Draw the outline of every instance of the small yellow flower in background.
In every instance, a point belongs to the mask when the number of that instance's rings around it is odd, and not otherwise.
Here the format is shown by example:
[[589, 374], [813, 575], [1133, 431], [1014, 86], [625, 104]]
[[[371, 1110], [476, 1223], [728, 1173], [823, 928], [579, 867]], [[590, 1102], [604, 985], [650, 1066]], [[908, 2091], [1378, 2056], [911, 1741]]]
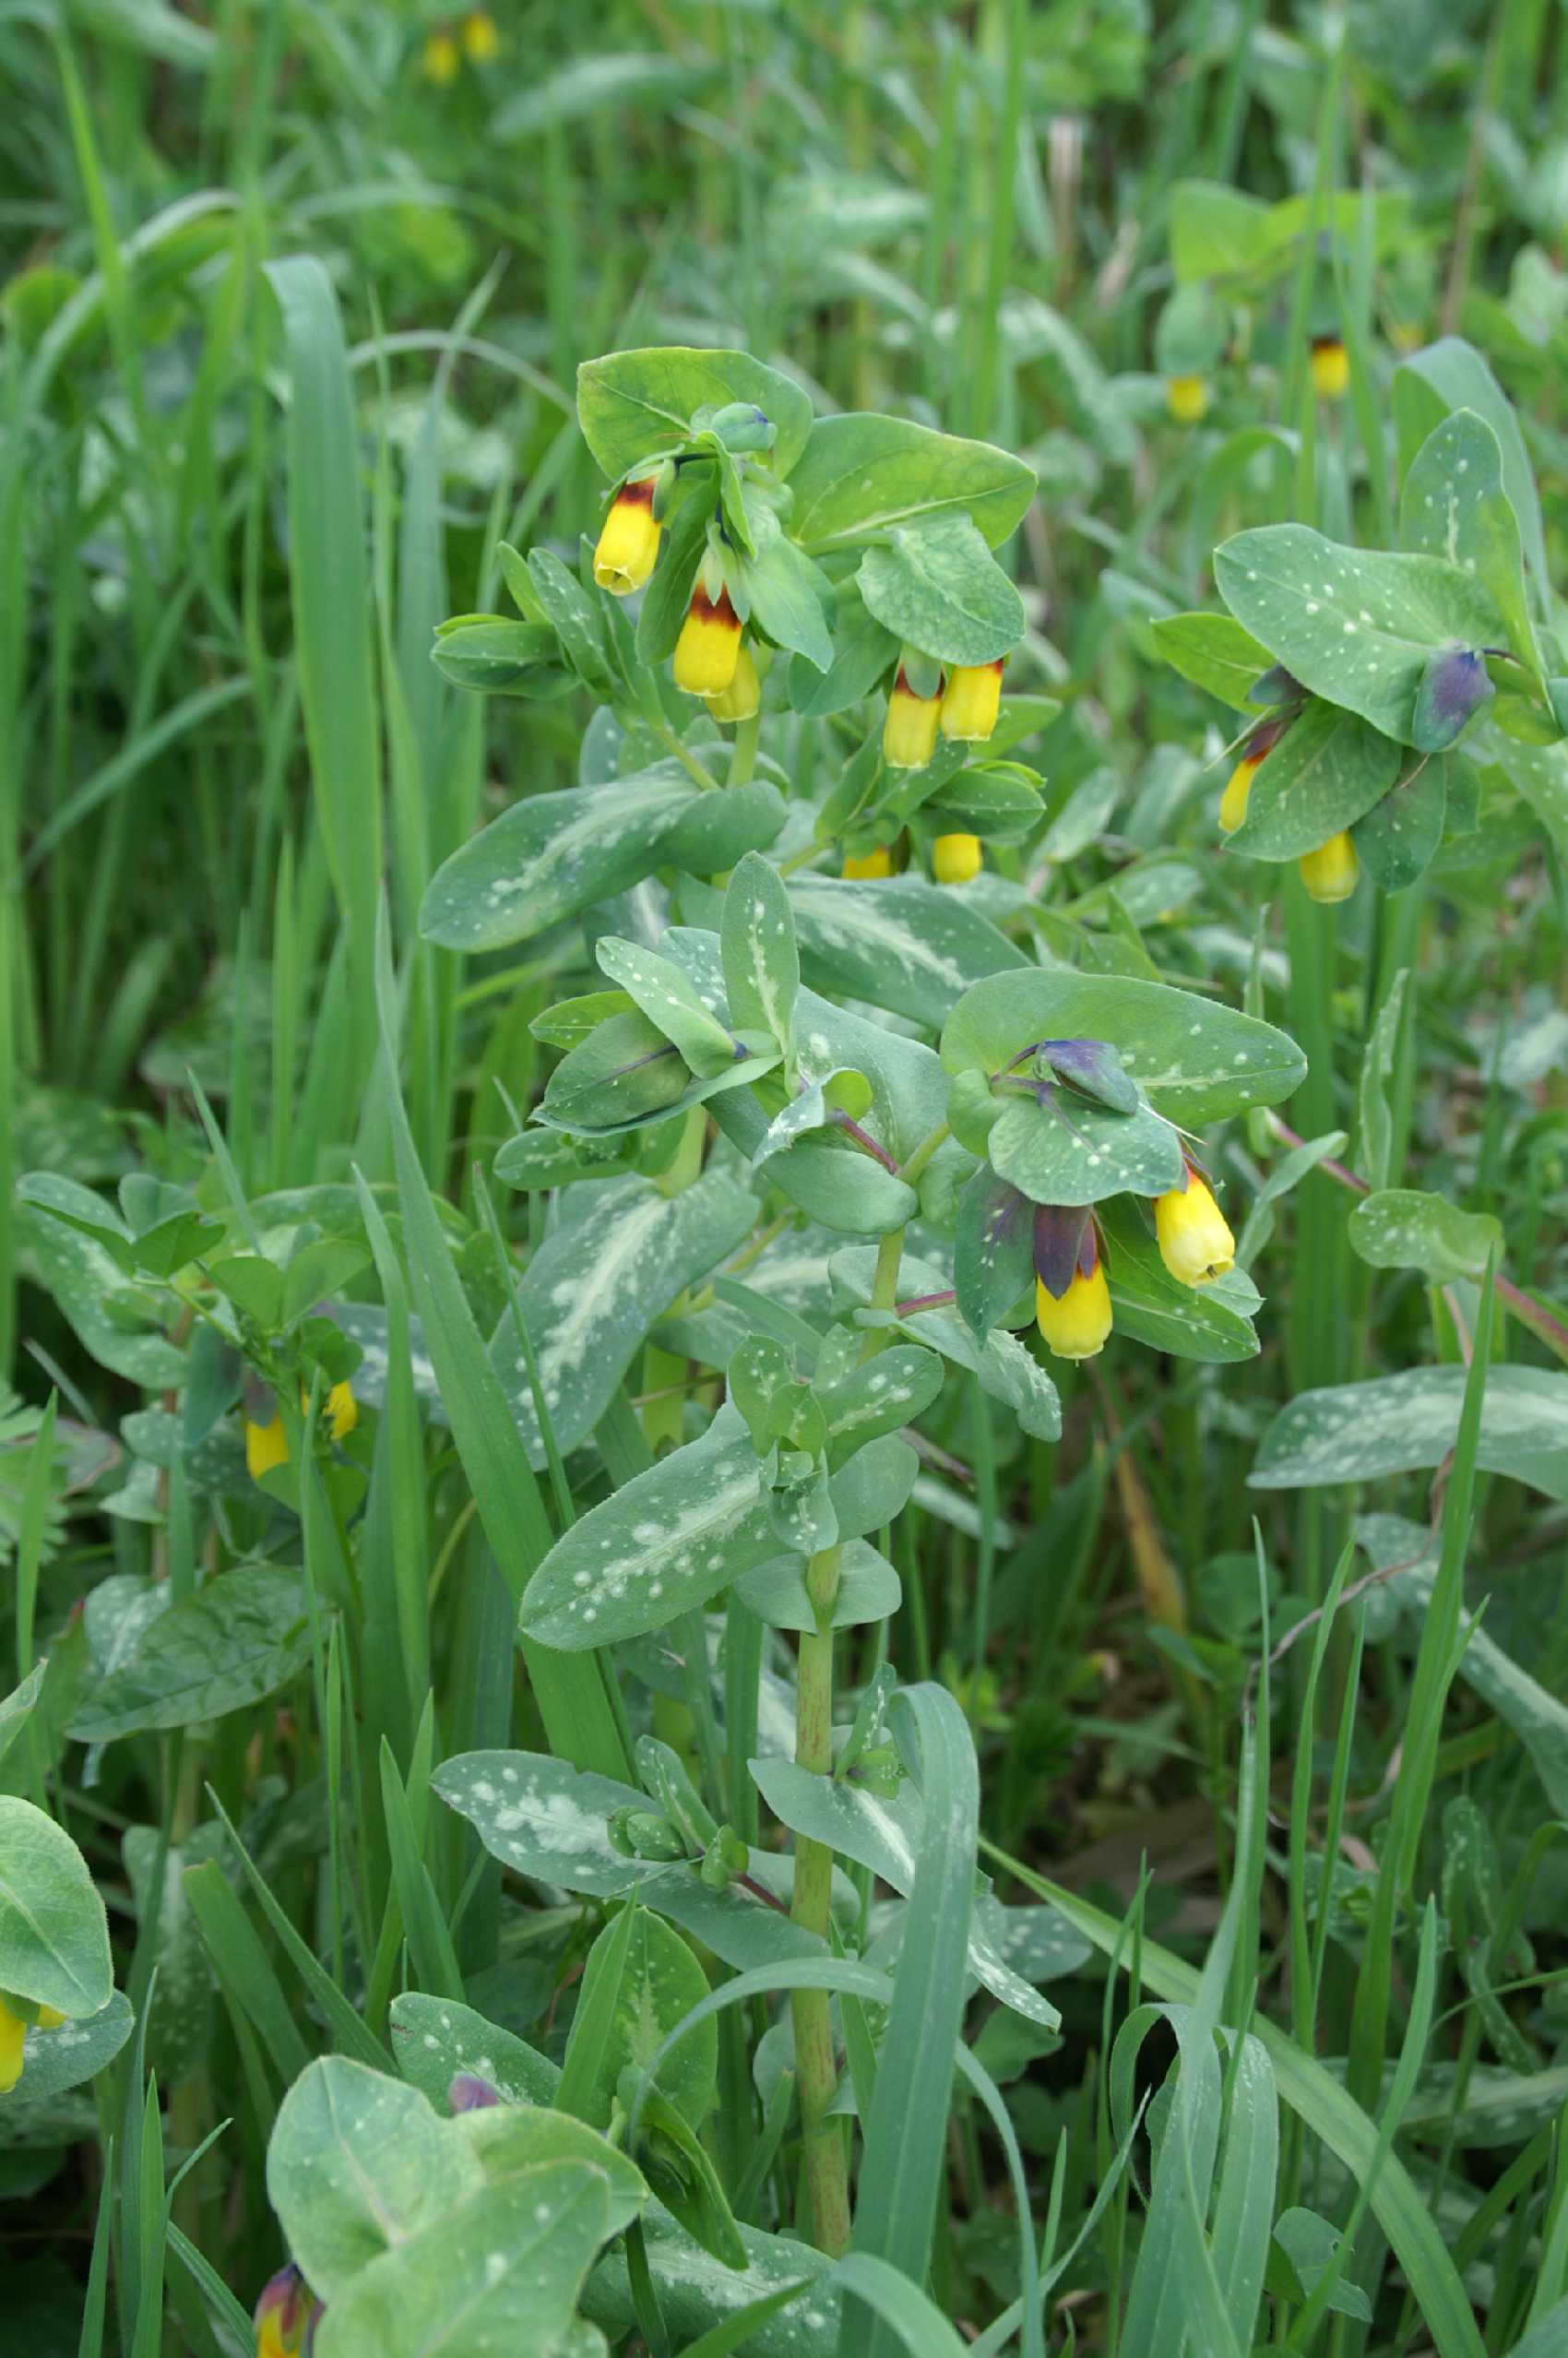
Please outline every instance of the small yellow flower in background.
[[481, 66], [493, 61], [498, 54], [500, 43], [495, 19], [483, 8], [470, 11], [462, 18], [460, 35], [463, 51], [471, 64]]
[[358, 1420], [358, 1406], [350, 1384], [345, 1380], [331, 1387], [327, 1396], [326, 1413], [331, 1438], [334, 1442], [341, 1441], [356, 1426]]
[[628, 595], [643, 586], [650, 576], [659, 553], [661, 527], [653, 513], [654, 477], [622, 483], [606, 515], [595, 550], [593, 567], [596, 584], [618, 596]]
[[1298, 871], [1304, 887], [1315, 901], [1332, 905], [1347, 899], [1356, 890], [1360, 874], [1359, 857], [1349, 834], [1342, 830], [1298, 861]]
[[1157, 1197], [1154, 1207], [1158, 1244], [1167, 1271], [1181, 1283], [1192, 1287], [1204, 1285], [1226, 1274], [1234, 1265], [1235, 1239], [1208, 1185], [1191, 1162], [1185, 1164], [1183, 1185]]
[[685, 692], [712, 699], [723, 695], [732, 685], [739, 664], [742, 625], [723, 588], [715, 602], [699, 584], [694, 593], [674, 650], [673, 673], [676, 685]]
[[1194, 424], [1202, 420], [1209, 407], [1210, 392], [1206, 379], [1202, 375], [1185, 374], [1168, 378], [1166, 389], [1169, 412], [1172, 419], [1182, 424]]
[[21, 2017], [15, 2013], [4, 1998], [0, 1996], [0, 2095], [14, 2088], [22, 2074], [23, 2052], [27, 2024]]
[[937, 837], [932, 851], [932, 865], [937, 881], [946, 885], [963, 884], [970, 880], [980, 872], [983, 865], [983, 854], [980, 839], [973, 834], [956, 832]]
[[708, 698], [709, 711], [718, 721], [737, 723], [754, 719], [760, 708], [760, 682], [755, 663], [749, 648], [742, 641], [733, 676], [728, 687], [719, 695]]
[[457, 42], [447, 29], [441, 27], [434, 30], [425, 41], [422, 54], [422, 66], [426, 78], [438, 87], [448, 87], [457, 77], [461, 61]]
[[883, 757], [890, 768], [921, 768], [929, 764], [934, 752], [941, 701], [940, 696], [921, 697], [915, 694], [901, 665], [889, 698], [882, 742]]
[[894, 870], [891, 846], [881, 845], [863, 854], [847, 856], [844, 860], [841, 872], [843, 878], [849, 880], [871, 880], [890, 876]]
[[1099, 1354], [1112, 1328], [1112, 1311], [1104, 1268], [1097, 1259], [1091, 1275], [1075, 1270], [1064, 1293], [1058, 1299], [1037, 1276], [1036, 1312], [1038, 1328], [1050, 1351], [1068, 1360], [1083, 1360]]
[[1346, 347], [1337, 333], [1315, 336], [1312, 340], [1310, 364], [1314, 391], [1322, 400], [1334, 400], [1343, 397], [1349, 383], [1349, 365]]
[[267, 1472], [288, 1461], [290, 1454], [287, 1438], [281, 1416], [276, 1413], [268, 1423], [259, 1423], [246, 1418], [244, 1427], [246, 1467], [253, 1480], [259, 1481]]
[[940, 723], [942, 735], [952, 742], [982, 742], [989, 739], [995, 729], [999, 709], [1004, 663], [1001, 658], [989, 664], [956, 667], [950, 675], [941, 700]]

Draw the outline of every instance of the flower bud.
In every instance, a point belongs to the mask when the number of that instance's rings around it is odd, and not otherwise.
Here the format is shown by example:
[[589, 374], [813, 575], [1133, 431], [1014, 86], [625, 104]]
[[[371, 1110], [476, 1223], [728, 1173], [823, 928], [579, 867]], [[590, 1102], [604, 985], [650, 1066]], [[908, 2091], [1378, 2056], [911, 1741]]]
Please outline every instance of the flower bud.
[[267, 1472], [288, 1462], [290, 1454], [287, 1437], [281, 1416], [276, 1412], [268, 1422], [257, 1423], [246, 1418], [244, 1425], [245, 1453], [247, 1471], [254, 1481], [260, 1481]]
[[1157, 1236], [1161, 1257], [1169, 1273], [1184, 1286], [1198, 1287], [1226, 1274], [1234, 1265], [1235, 1239], [1206, 1181], [1191, 1162], [1184, 1163], [1183, 1185], [1157, 1197], [1154, 1207]]
[[460, 35], [463, 51], [471, 64], [481, 66], [493, 62], [499, 53], [499, 38], [495, 20], [487, 10], [480, 8], [469, 11], [462, 19]]
[[1210, 395], [1207, 380], [1200, 374], [1184, 374], [1168, 377], [1166, 388], [1168, 409], [1172, 420], [1183, 424], [1195, 424], [1203, 419], [1209, 406]]
[[956, 667], [950, 673], [941, 701], [940, 725], [943, 737], [955, 742], [983, 742], [992, 736], [998, 718], [1004, 662], [999, 659], [984, 665]]
[[900, 666], [889, 700], [882, 739], [883, 756], [889, 768], [921, 768], [929, 764], [934, 752], [941, 700], [937, 695], [920, 697], [910, 685], [904, 668]]
[[265, 2286], [254, 2314], [256, 2358], [300, 2358], [309, 2352], [323, 2308], [311, 2293], [297, 2268], [291, 2263], [276, 2273]]
[[880, 845], [862, 854], [845, 856], [841, 871], [842, 876], [849, 880], [872, 880], [890, 876], [893, 872], [892, 847], [887, 845]]
[[1098, 1231], [1092, 1213], [1084, 1208], [1038, 1207], [1034, 1225], [1037, 1325], [1049, 1349], [1058, 1356], [1075, 1361], [1099, 1354], [1112, 1328], [1112, 1312], [1104, 1268], [1099, 1257]]
[[937, 881], [945, 885], [957, 885], [968, 882], [980, 872], [983, 866], [982, 848], [979, 837], [969, 833], [949, 833], [936, 838], [932, 849], [932, 867]]
[[760, 705], [760, 682], [755, 663], [749, 648], [742, 639], [733, 676], [726, 690], [707, 699], [709, 711], [715, 720], [736, 723], [750, 720], [757, 714]]
[[454, 2075], [448, 2089], [449, 2110], [455, 2114], [499, 2106], [502, 2101], [496, 2089], [487, 2080], [476, 2074], [462, 2072]]
[[1302, 856], [1297, 863], [1301, 882], [1312, 898], [1322, 904], [1335, 904], [1352, 895], [1359, 882], [1360, 865], [1356, 848], [1348, 833], [1341, 830], [1314, 851]]
[[1346, 347], [1337, 332], [1313, 336], [1311, 346], [1310, 365], [1314, 390], [1320, 399], [1334, 400], [1342, 398], [1349, 383], [1349, 366]]
[[0, 1997], [0, 2094], [5, 2094], [14, 2088], [22, 2072], [25, 2037], [28, 2025], [22, 2017], [15, 2012], [4, 1997]]
[[446, 28], [439, 27], [426, 39], [422, 54], [422, 66], [427, 79], [438, 87], [449, 86], [456, 78], [460, 67], [460, 55], [457, 41]]
[[627, 596], [644, 585], [651, 574], [659, 551], [661, 528], [654, 514], [655, 476], [622, 482], [606, 514], [594, 553], [593, 568], [596, 584], [615, 595]]
[[673, 674], [676, 685], [686, 693], [715, 699], [731, 688], [739, 665], [742, 626], [726, 590], [721, 588], [716, 602], [700, 583], [695, 590], [674, 650]]
[[1252, 784], [1256, 773], [1288, 725], [1287, 719], [1266, 720], [1252, 731], [1243, 744], [1241, 755], [1230, 775], [1221, 798], [1218, 818], [1222, 831], [1232, 834], [1245, 820]]

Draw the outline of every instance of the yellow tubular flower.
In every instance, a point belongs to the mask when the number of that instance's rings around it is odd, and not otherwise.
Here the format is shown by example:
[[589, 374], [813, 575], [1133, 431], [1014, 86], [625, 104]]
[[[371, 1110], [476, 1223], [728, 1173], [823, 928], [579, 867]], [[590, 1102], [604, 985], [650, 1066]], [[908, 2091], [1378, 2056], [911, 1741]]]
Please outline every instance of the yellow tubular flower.
[[937, 882], [947, 885], [964, 884], [981, 872], [983, 864], [982, 848], [979, 837], [968, 833], [951, 833], [936, 838], [932, 852], [932, 864]]
[[1309, 894], [1317, 902], [1330, 905], [1346, 899], [1355, 891], [1360, 873], [1358, 855], [1350, 836], [1343, 830], [1298, 861], [1299, 876]]
[[244, 1426], [246, 1466], [252, 1479], [258, 1481], [268, 1471], [289, 1460], [289, 1447], [281, 1416], [276, 1414], [267, 1424], [259, 1424], [247, 1419]]
[[1036, 1309], [1038, 1328], [1049, 1349], [1056, 1355], [1068, 1360], [1083, 1360], [1099, 1354], [1112, 1328], [1112, 1312], [1104, 1266], [1098, 1262], [1090, 1276], [1075, 1270], [1065, 1293], [1057, 1299], [1037, 1277]]
[[358, 1420], [358, 1407], [350, 1384], [345, 1380], [331, 1387], [327, 1398], [326, 1411], [331, 1437], [335, 1442], [342, 1440], [356, 1426]]
[[0, 1998], [0, 2094], [7, 2093], [17, 2083], [22, 2072], [26, 2023], [11, 2008], [4, 1998]]
[[955, 742], [983, 742], [992, 735], [998, 717], [1004, 663], [1000, 659], [988, 664], [956, 667], [949, 675], [940, 706], [940, 725], [943, 737]]
[[298, 2358], [312, 2341], [312, 2328], [323, 2312], [308, 2290], [297, 2269], [291, 2264], [279, 2271], [265, 2286], [254, 2314], [256, 2358]]
[[662, 527], [653, 514], [654, 478], [648, 477], [639, 482], [624, 482], [607, 511], [595, 551], [593, 567], [596, 583], [616, 596], [626, 596], [643, 586], [649, 578], [658, 555]]
[[941, 700], [937, 695], [922, 697], [915, 694], [901, 666], [889, 698], [882, 742], [883, 756], [888, 767], [897, 768], [922, 768], [931, 761], [934, 751]]
[[457, 43], [449, 30], [440, 27], [426, 39], [422, 54], [422, 68], [427, 79], [439, 87], [449, 86], [457, 77], [461, 61]]
[[1218, 816], [1219, 828], [1226, 833], [1236, 831], [1245, 819], [1251, 787], [1264, 756], [1244, 755], [1232, 770], [1221, 798]]
[[1195, 1288], [1225, 1275], [1234, 1265], [1235, 1239], [1206, 1183], [1191, 1164], [1186, 1165], [1184, 1185], [1157, 1197], [1154, 1207], [1158, 1244], [1166, 1269], [1182, 1284]]
[[674, 650], [673, 670], [675, 684], [685, 692], [711, 699], [720, 697], [731, 687], [739, 666], [742, 626], [725, 590], [721, 590], [716, 603], [700, 586], [695, 591]]
[[493, 62], [499, 52], [499, 36], [494, 19], [485, 9], [475, 9], [464, 17], [460, 30], [462, 48], [470, 63], [481, 66]]
[[1320, 399], [1334, 400], [1343, 397], [1349, 383], [1349, 365], [1346, 348], [1339, 336], [1331, 334], [1313, 338], [1310, 363], [1313, 387]]
[[67, 2017], [53, 2007], [41, 2003], [38, 2007], [36, 2028], [44, 2030], [53, 2030], [63, 2026]]
[[843, 878], [850, 880], [869, 880], [890, 876], [893, 873], [892, 848], [884, 844], [862, 855], [845, 857], [841, 872]]
[[737, 723], [754, 719], [758, 711], [760, 703], [760, 682], [754, 661], [749, 648], [742, 641], [733, 676], [728, 687], [720, 694], [708, 699], [709, 710], [716, 721]]
[[1206, 377], [1195, 373], [1168, 377], [1166, 388], [1168, 408], [1172, 420], [1183, 424], [1194, 424], [1203, 419], [1209, 406], [1210, 393]]

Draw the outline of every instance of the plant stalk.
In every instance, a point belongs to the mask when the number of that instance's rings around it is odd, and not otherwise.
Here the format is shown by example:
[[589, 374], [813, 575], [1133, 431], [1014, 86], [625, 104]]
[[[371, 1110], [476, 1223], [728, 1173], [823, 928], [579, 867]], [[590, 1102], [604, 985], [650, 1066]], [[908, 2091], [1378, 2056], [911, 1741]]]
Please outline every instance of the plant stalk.
[[[827, 2113], [837, 2081], [827, 1991], [796, 1990], [791, 2002], [802, 2133], [804, 2178], [814, 2242], [834, 2257], [847, 2249], [850, 2229], [847, 2156], [843, 2124]], [[833, 1611], [840, 1577], [840, 1549], [837, 1543], [811, 1558], [805, 1582], [817, 1619], [817, 1629], [802, 1635], [798, 1657], [796, 1764], [826, 1776], [832, 1769]], [[803, 1835], [796, 1840], [792, 1920], [826, 1941], [829, 1930], [833, 1852], [829, 1846]]]

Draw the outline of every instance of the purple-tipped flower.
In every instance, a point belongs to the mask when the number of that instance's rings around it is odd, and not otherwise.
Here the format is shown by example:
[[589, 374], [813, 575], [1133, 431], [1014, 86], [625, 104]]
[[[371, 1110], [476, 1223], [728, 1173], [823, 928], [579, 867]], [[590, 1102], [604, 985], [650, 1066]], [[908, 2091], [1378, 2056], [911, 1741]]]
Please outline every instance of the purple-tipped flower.
[[1097, 1224], [1089, 1208], [1039, 1207], [1035, 1214], [1034, 1244], [1037, 1325], [1049, 1349], [1059, 1356], [1074, 1361], [1098, 1355], [1111, 1329], [1112, 1313], [1105, 1270], [1101, 1262]]
[[1433, 656], [1426, 667], [1417, 695], [1411, 735], [1417, 750], [1430, 756], [1454, 744], [1476, 712], [1494, 697], [1495, 689], [1483, 659], [1478, 651], [1455, 646]]
[[498, 2106], [502, 2101], [499, 2092], [492, 2083], [476, 2074], [461, 2072], [453, 2077], [448, 2090], [448, 2104], [453, 2114]]
[[277, 2272], [264, 2287], [254, 2314], [256, 2358], [310, 2358], [319, 2317], [324, 2314], [323, 2304], [314, 2297], [298, 2269], [291, 2262]]

